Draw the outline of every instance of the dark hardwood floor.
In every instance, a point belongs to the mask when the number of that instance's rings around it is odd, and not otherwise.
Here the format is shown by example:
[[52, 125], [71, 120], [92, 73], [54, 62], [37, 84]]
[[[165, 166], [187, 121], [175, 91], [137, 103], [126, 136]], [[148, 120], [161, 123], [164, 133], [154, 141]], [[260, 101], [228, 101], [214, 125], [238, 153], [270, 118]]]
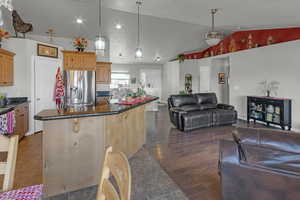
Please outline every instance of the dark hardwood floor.
[[[231, 133], [235, 126], [225, 126], [213, 128], [206, 128], [187, 133], [180, 132], [171, 125], [166, 107], [161, 107], [159, 112], [155, 114], [151, 113], [147, 114], [148, 121], [147, 138], [147, 147], [155, 158], [157, 159], [162, 167], [187, 196], [191, 200], [220, 200], [220, 185], [218, 171], [218, 163], [219, 149], [218, 145], [220, 139], [231, 139]], [[237, 126], [249, 126], [243, 122], [239, 122]], [[262, 125], [254, 125], [258, 127]]]
[[[191, 200], [220, 200], [220, 186], [217, 165], [219, 152], [218, 145], [219, 139], [231, 139], [231, 133], [234, 128], [233, 126], [228, 126], [202, 129], [187, 133], [183, 133], [172, 127], [169, 118], [166, 106], [161, 106], [159, 112], [148, 112], [147, 115], [148, 124], [147, 129], [147, 141], [146, 148], [150, 151], [152, 156], [159, 162], [162, 167], [187, 196]], [[23, 187], [42, 183], [42, 134], [38, 134], [27, 137], [20, 142], [19, 147], [18, 154], [14, 187], [15, 189]], [[247, 123], [240, 122], [238, 126], [247, 126]]]

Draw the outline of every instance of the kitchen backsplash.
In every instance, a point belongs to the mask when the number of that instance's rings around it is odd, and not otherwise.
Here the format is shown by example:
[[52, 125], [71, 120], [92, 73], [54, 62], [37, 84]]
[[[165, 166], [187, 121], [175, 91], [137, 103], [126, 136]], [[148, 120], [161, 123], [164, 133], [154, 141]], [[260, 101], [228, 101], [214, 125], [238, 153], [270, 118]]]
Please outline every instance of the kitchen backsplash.
[[110, 85], [108, 84], [96, 84], [96, 91], [110, 91]]

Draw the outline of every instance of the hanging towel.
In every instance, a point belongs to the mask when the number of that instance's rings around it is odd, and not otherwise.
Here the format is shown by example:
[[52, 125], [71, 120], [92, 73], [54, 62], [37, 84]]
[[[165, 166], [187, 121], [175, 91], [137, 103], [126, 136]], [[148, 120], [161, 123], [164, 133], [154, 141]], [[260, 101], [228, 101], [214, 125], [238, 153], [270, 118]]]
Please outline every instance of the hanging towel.
[[12, 135], [14, 132], [15, 126], [16, 124], [15, 119], [15, 115], [14, 111], [12, 111], [5, 114], [1, 115], [0, 116], [0, 135]]
[[56, 79], [54, 93], [54, 100], [56, 103], [56, 105], [60, 105], [62, 103], [62, 99], [63, 99], [65, 93], [63, 80], [60, 67], [58, 67], [56, 75]]

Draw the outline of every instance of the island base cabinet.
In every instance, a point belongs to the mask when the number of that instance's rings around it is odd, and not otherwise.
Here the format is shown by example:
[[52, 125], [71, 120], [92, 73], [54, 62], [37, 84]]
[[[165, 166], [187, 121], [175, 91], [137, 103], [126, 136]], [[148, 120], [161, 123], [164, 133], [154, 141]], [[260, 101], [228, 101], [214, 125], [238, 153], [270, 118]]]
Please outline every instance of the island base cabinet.
[[120, 151], [126, 154], [127, 157], [130, 157], [138, 151], [145, 143], [145, 114], [145, 106], [141, 106], [134, 109], [130, 110], [118, 115], [107, 116], [105, 121], [106, 125], [105, 143], [105, 147], [112, 146], [114, 151]]
[[114, 151], [120, 151], [126, 154], [127, 157], [130, 157], [143, 147], [145, 143], [145, 105], [143, 105], [124, 112], [119, 114], [103, 116], [66, 119], [49, 120], [44, 122], [43, 149], [43, 198], [47, 198], [66, 193], [98, 184], [105, 154], [105, 150], [108, 146], [112, 146]]
[[48, 121], [44, 122], [43, 149], [43, 181], [44, 185], [43, 190], [43, 197], [45, 198], [72, 191], [98, 184], [105, 152], [104, 145], [104, 117], [99, 117], [81, 118], [75, 119], [67, 119]]

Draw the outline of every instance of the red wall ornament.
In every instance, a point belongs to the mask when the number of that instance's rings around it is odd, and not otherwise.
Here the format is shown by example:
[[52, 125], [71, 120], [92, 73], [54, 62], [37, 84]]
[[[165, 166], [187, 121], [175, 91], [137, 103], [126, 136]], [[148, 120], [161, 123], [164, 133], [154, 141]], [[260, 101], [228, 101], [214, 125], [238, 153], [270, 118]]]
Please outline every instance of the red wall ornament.
[[286, 42], [300, 39], [300, 28], [282, 28], [278, 29], [267, 29], [259, 30], [239, 31], [232, 34], [224, 39], [216, 45], [199, 52], [187, 54], [183, 54], [185, 59], [199, 59], [208, 57], [240, 51], [252, 48], [256, 48], [269, 45]]

